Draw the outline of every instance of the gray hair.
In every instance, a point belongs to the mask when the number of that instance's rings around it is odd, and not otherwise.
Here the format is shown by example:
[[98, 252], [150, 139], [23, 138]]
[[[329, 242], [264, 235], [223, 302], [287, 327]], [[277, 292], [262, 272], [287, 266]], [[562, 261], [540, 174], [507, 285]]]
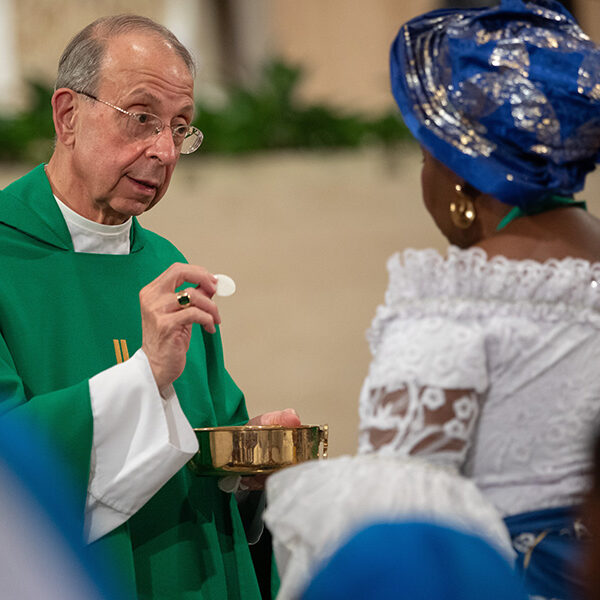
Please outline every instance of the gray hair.
[[65, 49], [59, 61], [55, 90], [63, 87], [90, 94], [96, 95], [100, 80], [102, 63], [108, 43], [111, 39], [133, 31], [153, 33], [158, 35], [166, 41], [171, 44], [176, 54], [182, 58], [193, 78], [196, 70], [194, 60], [190, 53], [170, 30], [147, 17], [129, 14], [118, 15], [102, 17], [94, 21], [74, 36]]

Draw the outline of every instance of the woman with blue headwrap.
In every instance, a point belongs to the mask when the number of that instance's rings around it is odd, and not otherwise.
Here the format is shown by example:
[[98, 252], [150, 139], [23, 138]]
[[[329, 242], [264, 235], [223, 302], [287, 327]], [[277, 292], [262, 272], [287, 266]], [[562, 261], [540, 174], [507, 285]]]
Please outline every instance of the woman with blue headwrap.
[[[370, 334], [374, 360], [361, 397], [361, 450], [370, 451], [388, 446], [412, 454], [426, 454], [434, 460], [449, 460], [474, 481], [505, 517], [530, 593], [563, 599], [576, 591], [575, 573], [568, 569], [583, 529], [576, 517], [591, 467], [590, 439], [600, 414], [600, 225], [572, 195], [583, 188], [586, 175], [595, 168], [600, 156], [600, 51], [558, 2], [505, 0], [499, 8], [464, 11], [435, 11], [411, 21], [401, 29], [391, 49], [391, 87], [407, 126], [422, 145], [424, 160], [422, 179], [425, 205], [452, 245], [446, 259], [429, 252], [406, 253], [389, 261], [391, 279], [385, 306], [380, 307]], [[408, 371], [403, 357], [418, 351], [427, 359], [403, 383], [398, 371]], [[395, 361], [404, 365], [392, 376], [384, 371]], [[423, 398], [434, 390], [440, 395], [435, 406]], [[384, 419], [391, 401], [398, 410], [392, 419]], [[465, 346], [477, 351], [480, 361], [465, 356]]]
[[[516, 561], [530, 594], [548, 598], [568, 598], [579, 590], [573, 565], [585, 529], [576, 516], [592, 470], [589, 444], [594, 425], [600, 421], [600, 223], [574, 197], [600, 158], [600, 52], [561, 4], [552, 0], [504, 0], [494, 8], [438, 10], [413, 19], [402, 27], [391, 48], [391, 86], [405, 122], [423, 149], [422, 187], [425, 205], [450, 244], [446, 257], [433, 250], [407, 250], [388, 261], [390, 280], [384, 304], [378, 308], [369, 336], [373, 359], [361, 393], [359, 456], [334, 465], [311, 465], [272, 476], [267, 517], [276, 544], [321, 536], [358, 503], [378, 502], [386, 493], [400, 495], [426, 480], [437, 484], [437, 474], [409, 477], [405, 467], [386, 472], [373, 461], [370, 478], [362, 473], [367, 457], [426, 459], [469, 478], [505, 519], [517, 557]], [[297, 499], [309, 493], [313, 505], [333, 506], [313, 528], [306, 518], [308, 507], [295, 519], [277, 507], [283, 479]], [[423, 485], [422, 508], [446, 495], [453, 498], [457, 513], [465, 503], [448, 491], [428, 494]]]

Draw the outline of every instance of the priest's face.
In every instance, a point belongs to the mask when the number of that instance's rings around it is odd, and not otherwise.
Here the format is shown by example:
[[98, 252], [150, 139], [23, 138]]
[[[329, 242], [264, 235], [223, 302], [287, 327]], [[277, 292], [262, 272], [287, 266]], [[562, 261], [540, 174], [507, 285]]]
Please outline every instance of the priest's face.
[[[74, 101], [76, 114], [68, 197], [64, 199], [83, 215], [96, 221], [111, 224], [122, 222], [134, 215], [139, 215], [156, 204], [166, 192], [175, 166], [179, 158], [179, 148], [174, 145], [170, 126], [189, 125], [193, 115], [193, 78], [183, 59], [176, 54], [169, 43], [153, 33], [132, 32], [110, 40], [103, 61], [99, 87], [96, 94], [97, 101], [78, 93]], [[157, 116], [164, 125], [163, 130], [144, 139], [136, 136], [131, 117], [113, 107], [132, 113], [149, 113]]]

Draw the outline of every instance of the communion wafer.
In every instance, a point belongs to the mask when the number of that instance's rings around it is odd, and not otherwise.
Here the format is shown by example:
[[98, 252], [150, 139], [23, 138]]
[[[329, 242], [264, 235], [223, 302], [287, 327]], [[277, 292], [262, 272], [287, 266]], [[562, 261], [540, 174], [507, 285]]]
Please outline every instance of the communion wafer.
[[236, 285], [233, 279], [227, 275], [221, 274], [216, 274], [215, 277], [217, 278], [216, 291], [216, 296], [229, 296], [235, 293], [236, 289]]

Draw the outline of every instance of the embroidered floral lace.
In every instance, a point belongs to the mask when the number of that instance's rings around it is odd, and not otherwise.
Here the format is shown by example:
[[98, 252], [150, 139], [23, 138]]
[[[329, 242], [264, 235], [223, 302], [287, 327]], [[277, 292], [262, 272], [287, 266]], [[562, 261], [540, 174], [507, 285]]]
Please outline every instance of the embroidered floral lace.
[[384, 304], [379, 307], [368, 335], [373, 359], [360, 396], [360, 453], [377, 452], [386, 455], [417, 455], [458, 468], [463, 474], [471, 477], [504, 514], [577, 503], [585, 487], [590, 465], [588, 453], [590, 438], [600, 421], [600, 265], [577, 259], [551, 260], [544, 263], [510, 260], [500, 257], [489, 258], [478, 248], [462, 250], [451, 246], [446, 257], [433, 250], [408, 250], [389, 259], [390, 281]]

